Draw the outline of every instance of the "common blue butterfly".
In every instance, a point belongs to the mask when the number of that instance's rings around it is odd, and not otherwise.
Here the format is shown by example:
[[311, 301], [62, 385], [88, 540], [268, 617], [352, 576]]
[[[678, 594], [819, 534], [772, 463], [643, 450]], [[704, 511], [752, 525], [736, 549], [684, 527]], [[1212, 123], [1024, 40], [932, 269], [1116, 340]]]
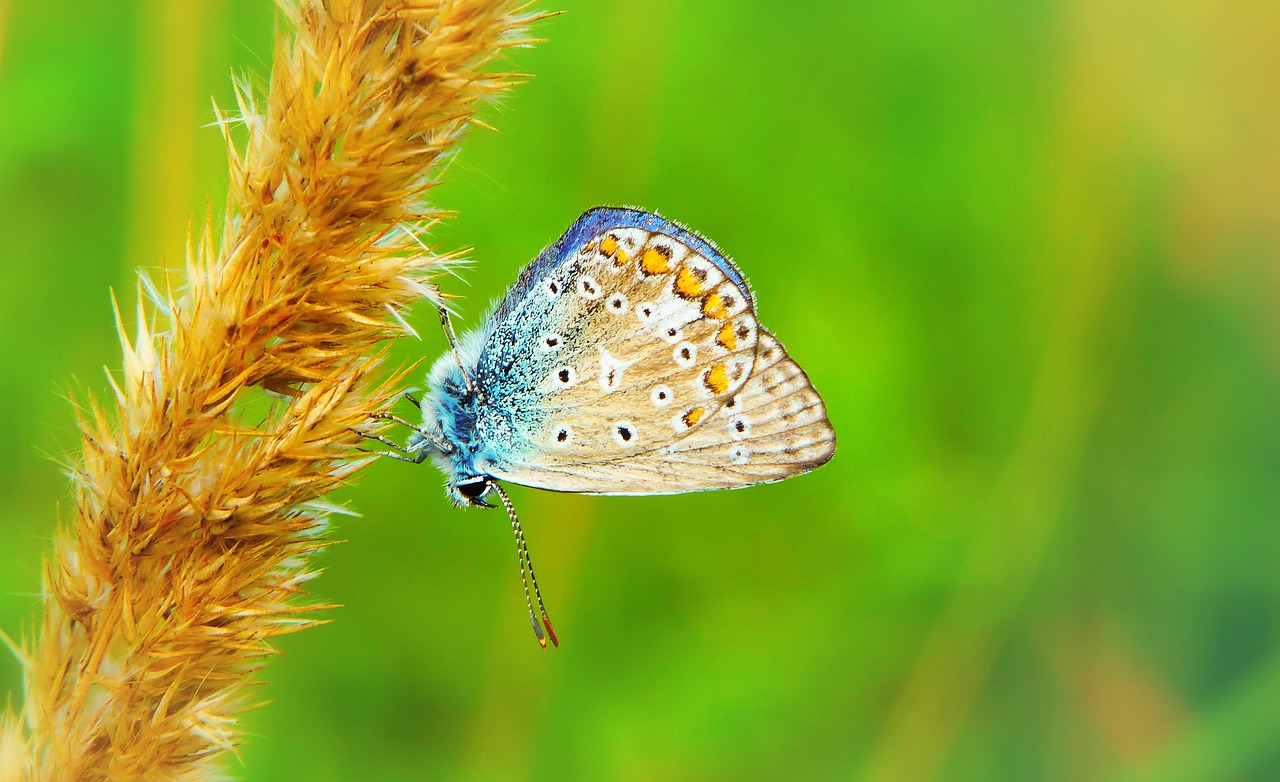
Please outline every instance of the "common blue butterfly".
[[[739, 270], [711, 242], [670, 220], [637, 209], [600, 207], [587, 211], [528, 266], [482, 326], [456, 340], [445, 310], [440, 315], [452, 347], [430, 370], [420, 427], [386, 414], [380, 416], [414, 428], [407, 445], [388, 455], [419, 463], [430, 457], [447, 476], [447, 492], [457, 505], [482, 505], [491, 490], [503, 501], [515, 532], [529, 616], [540, 644], [559, 644], [542, 602], [518, 518], [499, 480], [555, 491], [624, 495], [667, 494], [736, 487], [776, 481], [815, 469], [832, 458], [836, 440], [821, 397], [775, 337], [758, 325], [752, 294]], [[535, 616], [528, 580], [542, 616]]]

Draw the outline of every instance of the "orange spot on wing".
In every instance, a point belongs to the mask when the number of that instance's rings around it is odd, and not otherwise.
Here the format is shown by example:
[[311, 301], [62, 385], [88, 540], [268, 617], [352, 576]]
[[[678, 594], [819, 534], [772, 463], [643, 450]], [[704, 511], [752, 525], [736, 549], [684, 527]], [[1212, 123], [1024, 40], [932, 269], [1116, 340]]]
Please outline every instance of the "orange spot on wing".
[[601, 242], [600, 247], [601, 252], [607, 256], [613, 257], [618, 248], [617, 242], [615, 238], [611, 236], [606, 236], [606, 238]]
[[621, 267], [626, 264], [629, 258], [625, 250], [618, 248], [614, 257], [614, 262], [616, 266]]
[[650, 247], [645, 250], [642, 256], [640, 264], [643, 272], [647, 275], [652, 275], [666, 273], [670, 271], [670, 251], [664, 248]]
[[729, 310], [722, 298], [718, 293], [712, 293], [703, 300], [702, 311], [706, 316], [717, 319], [723, 319], [729, 315]]
[[732, 323], [727, 323], [717, 333], [716, 340], [721, 346], [728, 350], [732, 351], [736, 349], [738, 339], [734, 327]]
[[698, 407], [694, 407], [687, 411], [682, 417], [684, 424], [688, 427], [694, 427], [703, 418], [706, 412], [704, 408]]
[[729, 386], [729, 381], [725, 366], [721, 364], [717, 364], [703, 374], [703, 385], [714, 394], [720, 394], [725, 392]]
[[699, 275], [696, 271], [686, 266], [681, 268], [677, 275], [674, 285], [675, 292], [682, 297], [689, 300], [694, 300], [700, 298], [703, 292], [702, 284], [705, 278], [705, 273]]

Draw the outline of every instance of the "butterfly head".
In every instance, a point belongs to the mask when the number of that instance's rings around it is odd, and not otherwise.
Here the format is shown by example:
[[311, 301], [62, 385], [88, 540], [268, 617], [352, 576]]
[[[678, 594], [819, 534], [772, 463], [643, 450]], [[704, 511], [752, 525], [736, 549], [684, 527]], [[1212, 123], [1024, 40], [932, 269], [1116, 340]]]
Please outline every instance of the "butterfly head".
[[429, 391], [421, 406], [423, 420], [422, 431], [436, 434], [425, 445], [433, 461], [446, 476], [446, 494], [456, 505], [492, 507], [483, 500], [492, 488], [491, 479], [477, 462], [479, 456], [487, 452], [477, 433], [477, 407], [483, 400], [470, 379], [475, 370], [475, 340], [469, 335], [464, 338], [461, 352], [447, 352], [436, 361], [428, 376]]

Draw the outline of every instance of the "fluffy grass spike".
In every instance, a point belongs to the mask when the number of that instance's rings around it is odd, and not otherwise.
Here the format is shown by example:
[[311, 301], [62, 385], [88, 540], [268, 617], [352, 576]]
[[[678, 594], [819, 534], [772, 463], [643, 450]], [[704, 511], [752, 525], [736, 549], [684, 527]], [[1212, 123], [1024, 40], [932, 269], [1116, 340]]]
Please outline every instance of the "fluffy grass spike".
[[[221, 778], [221, 763], [243, 738], [238, 716], [257, 701], [253, 676], [273, 653], [273, 638], [314, 625], [316, 605], [301, 601], [333, 507], [321, 499], [368, 464], [353, 430], [388, 405], [403, 375], [376, 381], [381, 345], [408, 330], [400, 313], [423, 298], [438, 300], [430, 281], [458, 259], [426, 248], [419, 235], [443, 216], [424, 202], [479, 106], [512, 84], [514, 77], [491, 67], [505, 49], [530, 43], [526, 28], [537, 16], [501, 0], [290, 0], [279, 3], [287, 26], [278, 42], [265, 96], [240, 81], [235, 115], [220, 114], [217, 124], [227, 138], [231, 176], [225, 220], [192, 230], [184, 285], [147, 285], [131, 339], [117, 313], [123, 359], [106, 402], [92, 399], [79, 408], [83, 450], [71, 460], [75, 509], [55, 539], [43, 573], [43, 620], [23, 643], [26, 695], [20, 714], [0, 717], [0, 780], [154, 779], [189, 780]], [[238, 402], [264, 389], [278, 396], [266, 420], [238, 421]]]

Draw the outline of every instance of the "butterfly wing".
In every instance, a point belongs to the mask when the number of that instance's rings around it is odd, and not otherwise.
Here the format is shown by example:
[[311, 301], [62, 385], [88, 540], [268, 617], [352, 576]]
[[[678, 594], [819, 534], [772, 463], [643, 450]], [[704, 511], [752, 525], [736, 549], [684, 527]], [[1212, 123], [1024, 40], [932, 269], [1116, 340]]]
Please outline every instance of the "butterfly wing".
[[587, 213], [525, 270], [496, 313], [477, 366], [477, 383], [485, 398], [476, 425], [490, 458], [482, 467], [493, 476], [534, 487], [587, 493], [650, 494], [733, 487], [785, 478], [825, 463], [835, 444], [822, 402], [803, 373], [774, 338], [758, 326], [749, 289], [740, 273], [712, 244], [676, 224], [649, 213], [625, 209], [596, 209]]
[[826, 463], [834, 453], [836, 435], [827, 417], [823, 401], [808, 378], [773, 335], [761, 329], [754, 368], [746, 384], [706, 424], [685, 437], [637, 460], [637, 467], [668, 476], [678, 484], [698, 489], [729, 488], [776, 481], [809, 471]]

